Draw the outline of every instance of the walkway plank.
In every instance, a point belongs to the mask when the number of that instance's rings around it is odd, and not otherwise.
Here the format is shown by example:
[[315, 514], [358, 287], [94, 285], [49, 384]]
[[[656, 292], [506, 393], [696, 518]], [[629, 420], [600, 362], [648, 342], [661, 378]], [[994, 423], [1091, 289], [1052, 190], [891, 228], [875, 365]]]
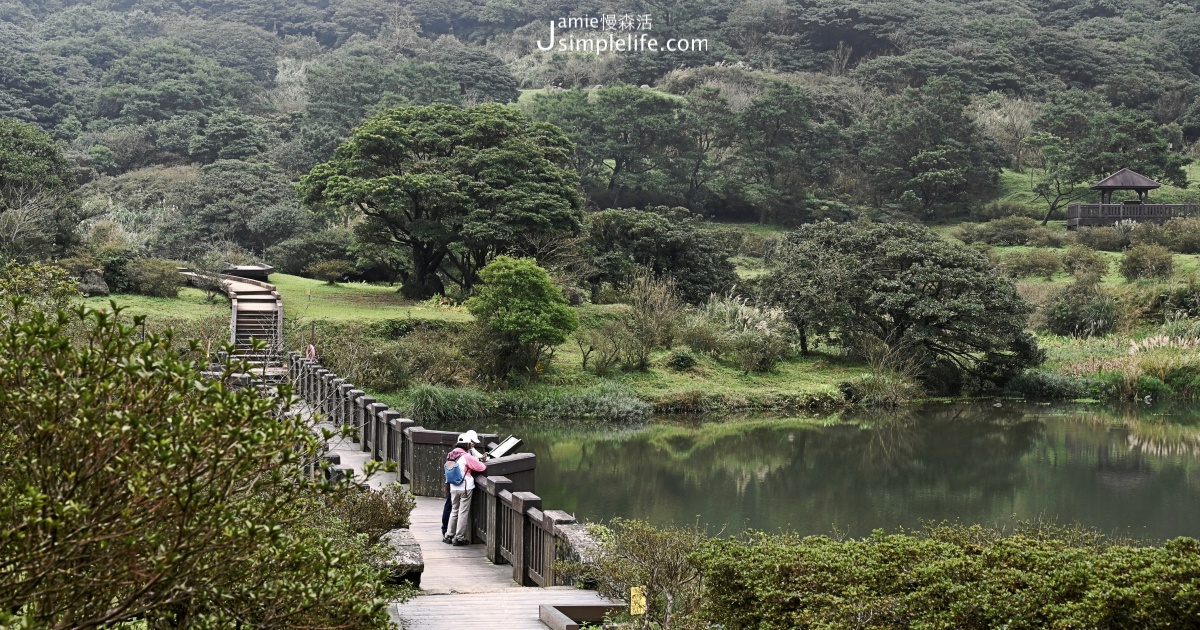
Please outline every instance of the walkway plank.
[[440, 525], [444, 498], [419, 497], [411, 518], [411, 531], [422, 548], [425, 563], [421, 594], [405, 604], [394, 604], [391, 608], [393, 620], [407, 630], [430, 630], [462, 627], [545, 630], [539, 619], [539, 606], [543, 604], [595, 605], [609, 603], [595, 592], [564, 586], [544, 588], [518, 586], [512, 579], [512, 567], [508, 565], [494, 565], [487, 561], [483, 544], [455, 547], [441, 542]]

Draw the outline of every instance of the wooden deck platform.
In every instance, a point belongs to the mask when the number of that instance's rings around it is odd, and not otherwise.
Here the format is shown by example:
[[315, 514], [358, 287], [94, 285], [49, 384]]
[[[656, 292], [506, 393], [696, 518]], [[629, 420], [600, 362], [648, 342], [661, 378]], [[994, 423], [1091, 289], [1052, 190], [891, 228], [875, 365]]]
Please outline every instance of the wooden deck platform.
[[539, 618], [539, 606], [543, 604], [558, 605], [592, 605], [610, 603], [595, 592], [568, 587], [539, 588], [518, 586], [512, 579], [512, 568], [507, 565], [495, 565], [486, 561], [483, 544], [455, 547], [441, 542], [440, 526], [443, 499], [417, 496], [417, 505], [412, 515], [411, 531], [421, 545], [425, 563], [421, 595], [404, 604], [395, 604], [390, 608], [393, 620], [407, 630], [428, 630], [460, 627], [523, 630], [546, 630]]

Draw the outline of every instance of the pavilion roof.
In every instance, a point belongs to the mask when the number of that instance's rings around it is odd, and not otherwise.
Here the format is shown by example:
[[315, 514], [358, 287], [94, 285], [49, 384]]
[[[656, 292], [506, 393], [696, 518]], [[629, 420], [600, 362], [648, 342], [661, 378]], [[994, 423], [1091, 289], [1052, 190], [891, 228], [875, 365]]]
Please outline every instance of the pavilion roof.
[[1161, 184], [1147, 177], [1123, 167], [1122, 169], [1093, 185], [1090, 189], [1101, 190], [1146, 190], [1159, 188]]

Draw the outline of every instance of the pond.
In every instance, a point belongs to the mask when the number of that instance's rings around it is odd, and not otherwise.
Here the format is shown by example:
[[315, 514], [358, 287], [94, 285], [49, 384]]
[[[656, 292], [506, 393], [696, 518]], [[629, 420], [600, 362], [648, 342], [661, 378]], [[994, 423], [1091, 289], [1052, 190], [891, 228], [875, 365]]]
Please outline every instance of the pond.
[[752, 529], [861, 536], [877, 528], [919, 527], [929, 521], [1000, 524], [1043, 516], [1065, 524], [1078, 522], [1109, 533], [1158, 540], [1179, 536], [1200, 537], [1200, 409], [1147, 407], [1049, 406], [1004, 403], [999, 409], [989, 404], [933, 404], [887, 413], [848, 412], [829, 416], [783, 417], [740, 417], [702, 421], [663, 421], [638, 429], [550, 429], [534, 426], [491, 426], [491, 431], [516, 433], [538, 457], [537, 491], [547, 509], [562, 509], [586, 520], [604, 520], [616, 516], [646, 519], [655, 523], [704, 524], [712, 531]]

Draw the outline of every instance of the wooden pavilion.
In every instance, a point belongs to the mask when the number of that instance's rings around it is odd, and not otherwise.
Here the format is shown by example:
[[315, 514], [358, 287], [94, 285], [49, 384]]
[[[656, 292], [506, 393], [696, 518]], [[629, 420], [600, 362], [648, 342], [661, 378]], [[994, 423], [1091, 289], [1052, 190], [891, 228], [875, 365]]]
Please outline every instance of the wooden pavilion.
[[[1153, 204], [1148, 201], [1149, 191], [1161, 187], [1160, 183], [1126, 168], [1122, 169], [1093, 185], [1091, 189], [1101, 191], [1101, 202], [1097, 204], [1086, 204], [1074, 203], [1069, 205], [1067, 216], [1067, 229], [1075, 229], [1081, 226], [1112, 225], [1120, 221], [1153, 222], [1160, 223], [1175, 217], [1200, 215], [1200, 204]], [[1138, 199], [1112, 203], [1112, 193], [1119, 190], [1136, 191]]]

